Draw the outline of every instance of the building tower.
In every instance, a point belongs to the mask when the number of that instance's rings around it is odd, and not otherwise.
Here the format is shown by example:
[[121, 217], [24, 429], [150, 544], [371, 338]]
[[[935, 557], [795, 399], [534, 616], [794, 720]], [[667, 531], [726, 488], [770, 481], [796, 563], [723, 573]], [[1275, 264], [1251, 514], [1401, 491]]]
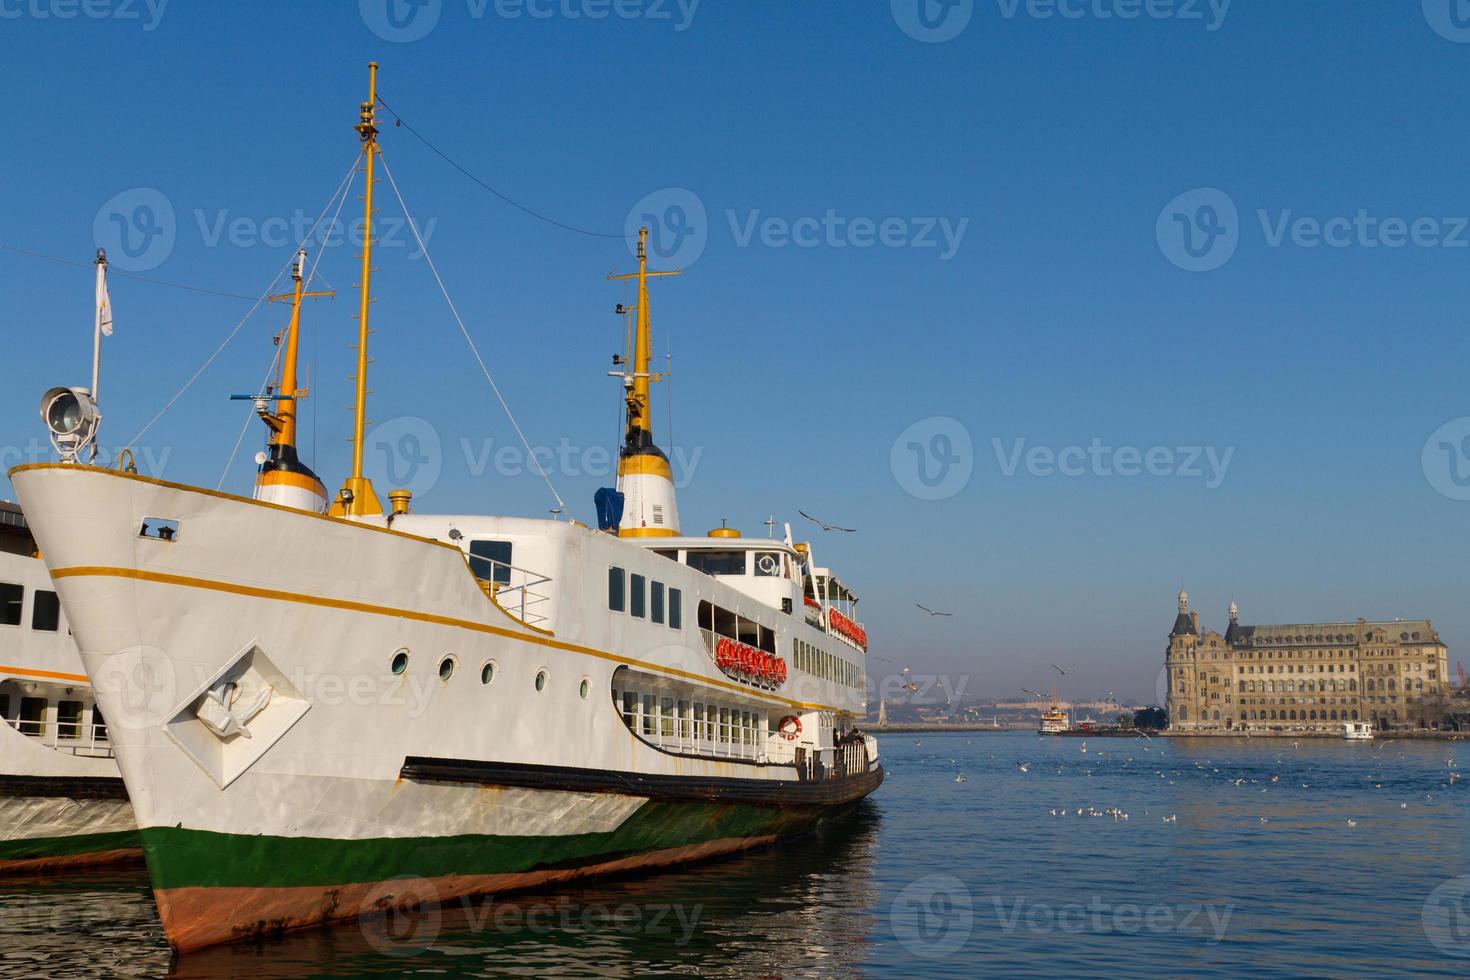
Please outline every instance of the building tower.
[[1165, 673], [1167, 686], [1165, 705], [1171, 728], [1191, 728], [1198, 722], [1198, 713], [1196, 681], [1196, 655], [1198, 636], [1197, 618], [1190, 610], [1188, 593], [1181, 588], [1177, 598], [1177, 615], [1170, 633], [1166, 655]]

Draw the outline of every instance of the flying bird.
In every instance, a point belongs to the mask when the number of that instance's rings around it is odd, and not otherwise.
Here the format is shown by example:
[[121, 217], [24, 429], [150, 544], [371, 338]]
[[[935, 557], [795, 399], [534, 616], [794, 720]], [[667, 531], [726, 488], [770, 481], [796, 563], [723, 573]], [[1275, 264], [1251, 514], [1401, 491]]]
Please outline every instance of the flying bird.
[[948, 617], [954, 614], [950, 612], [942, 612], [933, 610], [921, 604], [916, 602], [915, 605], [922, 610], [931, 616], [938, 617]]
[[799, 514], [805, 518], [820, 526], [823, 531], [856, 532], [855, 528], [844, 527], [827, 523], [803, 511], [799, 510]]
[[1019, 770], [1024, 773], [1029, 773], [1030, 763], [1022, 763], [1018, 762], [1016, 764]]
[[1057, 665], [1051, 664], [1052, 667], [1058, 671], [1061, 675], [1065, 676], [1066, 671]]

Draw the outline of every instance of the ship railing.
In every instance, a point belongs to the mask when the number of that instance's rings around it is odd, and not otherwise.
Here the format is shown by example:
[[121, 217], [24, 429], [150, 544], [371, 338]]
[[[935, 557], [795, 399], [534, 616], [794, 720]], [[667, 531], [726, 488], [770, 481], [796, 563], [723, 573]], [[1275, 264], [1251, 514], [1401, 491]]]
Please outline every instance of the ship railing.
[[53, 721], [5, 718], [6, 724], [22, 735], [48, 748], [78, 757], [99, 758], [110, 758], [114, 755], [105, 723], [84, 724], [76, 721]]
[[762, 747], [752, 742], [723, 742], [694, 737], [692, 732], [670, 732], [660, 726], [652, 733], [646, 733], [641, 736], [663, 750], [684, 754], [703, 756], [715, 759], [738, 759], [746, 761], [766, 762], [771, 761]]
[[[550, 621], [551, 603], [550, 586], [553, 580], [548, 576], [491, 559], [476, 558], [477, 578], [488, 598], [506, 612], [528, 626], [542, 627]], [[488, 566], [489, 578], [480, 577], [478, 572]]]
[[872, 772], [877, 766], [876, 757], [868, 752], [867, 737], [844, 740], [831, 749], [815, 750], [807, 748], [793, 754], [802, 781], [836, 780]]

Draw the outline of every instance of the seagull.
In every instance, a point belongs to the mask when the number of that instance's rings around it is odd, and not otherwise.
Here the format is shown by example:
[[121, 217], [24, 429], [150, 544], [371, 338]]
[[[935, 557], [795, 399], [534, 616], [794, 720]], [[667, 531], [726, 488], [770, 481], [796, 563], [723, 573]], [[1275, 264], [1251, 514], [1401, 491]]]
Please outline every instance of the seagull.
[[1016, 763], [1018, 768], [1021, 772], [1025, 773], [1029, 772], [1030, 763], [1020, 763]]
[[1163, 823], [1177, 823], [1177, 815], [1171, 815], [1163, 818]]
[[1060, 667], [1054, 664], [1051, 664], [1052, 667], [1058, 671], [1061, 675], [1065, 676], [1066, 673], [1067, 672]]
[[1357, 821], [1350, 818], [1347, 821], [1347, 825], [1349, 828], [1353, 828], [1357, 826]]
[[922, 610], [931, 616], [938, 617], [948, 617], [954, 614], [950, 612], [942, 612], [933, 610], [921, 604], [916, 602], [915, 605]]
[[803, 517], [811, 521], [819, 526], [825, 531], [855, 532], [856, 529], [829, 524], [799, 509], [798, 513]]
[[958, 783], [964, 783], [967, 781], [965, 776], [962, 774], [956, 775], [955, 782]]

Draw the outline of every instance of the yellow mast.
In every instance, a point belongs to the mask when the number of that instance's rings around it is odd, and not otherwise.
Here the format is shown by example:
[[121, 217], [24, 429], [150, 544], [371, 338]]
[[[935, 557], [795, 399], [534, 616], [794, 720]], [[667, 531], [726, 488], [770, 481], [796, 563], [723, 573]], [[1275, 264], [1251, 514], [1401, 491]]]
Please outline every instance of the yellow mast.
[[650, 370], [652, 350], [648, 281], [650, 277], [678, 275], [678, 272], [649, 271], [647, 249], [649, 230], [644, 226], [640, 231], [637, 251], [638, 271], [630, 274], [609, 276], [610, 280], [637, 279], [637, 307], [636, 328], [633, 339], [631, 374], [624, 374], [627, 406], [626, 433], [618, 464], [619, 489], [625, 494], [625, 509], [617, 534], [624, 537], [674, 536], [679, 532], [672, 473], [667, 457], [655, 444], [652, 435], [650, 384], [663, 378]]
[[290, 320], [283, 342], [284, 348], [277, 387], [274, 414], [263, 416], [272, 433], [270, 441], [272, 445], [295, 448], [296, 441], [298, 410], [297, 403], [309, 395], [305, 388], [298, 388], [297, 381], [301, 305], [304, 298], [330, 296], [335, 295], [330, 291], [304, 292], [304, 286], [306, 252], [303, 248], [298, 253], [292, 272], [293, 292], [269, 297], [271, 302], [290, 300], [292, 304]]
[[355, 127], [362, 142], [365, 162], [364, 229], [359, 288], [360, 294], [354, 419], [352, 471], [330, 509], [334, 516], [356, 516], [384, 513], [370, 482], [363, 473], [366, 414], [370, 292], [374, 170], [375, 157], [379, 151], [375, 118], [377, 62], [370, 62], [369, 67], [370, 74], [369, 99], [360, 106], [360, 123]]
[[638, 283], [637, 318], [633, 347], [632, 383], [627, 395], [628, 406], [625, 445], [625, 452], [629, 450], [636, 452], [652, 446], [652, 428], [650, 406], [650, 382], [663, 380], [661, 375], [649, 372], [652, 353], [647, 278], [680, 275], [679, 271], [649, 271], [647, 267], [647, 243], [649, 228], [641, 227], [637, 255], [639, 268], [637, 273], [608, 276], [610, 281], [636, 279]]

